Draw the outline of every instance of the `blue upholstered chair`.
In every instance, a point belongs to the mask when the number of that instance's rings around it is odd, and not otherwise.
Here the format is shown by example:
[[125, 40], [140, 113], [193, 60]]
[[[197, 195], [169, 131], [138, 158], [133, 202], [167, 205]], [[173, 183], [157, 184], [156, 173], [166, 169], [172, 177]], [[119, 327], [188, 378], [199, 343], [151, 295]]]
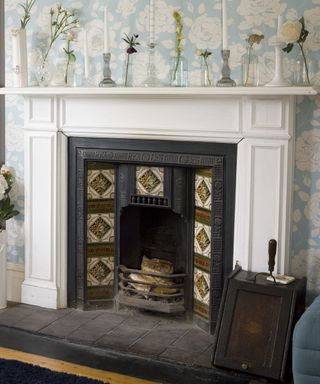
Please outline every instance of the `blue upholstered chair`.
[[293, 339], [293, 370], [294, 384], [320, 384], [320, 295], [314, 301], [308, 308], [297, 323], [294, 330]]

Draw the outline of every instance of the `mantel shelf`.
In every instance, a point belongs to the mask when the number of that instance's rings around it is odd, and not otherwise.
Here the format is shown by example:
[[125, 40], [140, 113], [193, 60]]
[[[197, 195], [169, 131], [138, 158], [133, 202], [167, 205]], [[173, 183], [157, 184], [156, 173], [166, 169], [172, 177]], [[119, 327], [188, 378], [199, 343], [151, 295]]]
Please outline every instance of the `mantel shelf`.
[[140, 87], [120, 87], [110, 88], [88, 87], [26, 87], [24, 88], [0, 88], [0, 95], [11, 95], [34, 96], [48, 95], [57, 96], [134, 96], [172, 97], [203, 97], [226, 96], [285, 96], [316, 95], [317, 91], [311, 87], [232, 87], [228, 88], [210, 87], [212, 88], [200, 87], [177, 88], [171, 87], [148, 88]]

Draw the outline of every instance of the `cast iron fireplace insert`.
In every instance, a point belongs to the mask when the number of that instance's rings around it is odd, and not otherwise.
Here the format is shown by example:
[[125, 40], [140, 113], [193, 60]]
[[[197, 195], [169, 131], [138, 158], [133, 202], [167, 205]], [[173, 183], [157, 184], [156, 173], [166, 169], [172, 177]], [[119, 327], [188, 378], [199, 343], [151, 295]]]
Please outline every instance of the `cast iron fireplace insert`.
[[[126, 305], [144, 309], [170, 313], [183, 312], [202, 328], [213, 333], [220, 304], [224, 279], [232, 270], [237, 145], [232, 144], [93, 138], [69, 138], [68, 239], [68, 306], [85, 309], [119, 305]], [[155, 276], [153, 269], [142, 272], [143, 266], [150, 261], [170, 264], [171, 271], [161, 271], [150, 284], [149, 279]]]

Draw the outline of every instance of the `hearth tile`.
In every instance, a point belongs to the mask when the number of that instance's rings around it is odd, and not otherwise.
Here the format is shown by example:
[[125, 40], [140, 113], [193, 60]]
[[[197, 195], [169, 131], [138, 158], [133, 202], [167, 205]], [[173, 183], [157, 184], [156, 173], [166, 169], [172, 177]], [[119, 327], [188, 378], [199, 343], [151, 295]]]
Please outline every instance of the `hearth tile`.
[[44, 328], [39, 331], [40, 333], [58, 337], [64, 338], [74, 331], [99, 315], [99, 311], [73, 311], [71, 314], [57, 320], [48, 326]]
[[194, 361], [194, 365], [208, 368], [212, 368], [213, 367], [212, 362], [212, 356], [213, 348], [211, 345], [207, 350], [199, 355], [198, 353], [198, 358]]
[[207, 273], [196, 268], [194, 268], [194, 298], [203, 303], [209, 305], [210, 297], [210, 275]]
[[15, 324], [15, 327], [20, 328], [25, 330], [37, 332], [43, 328], [48, 326], [55, 321], [66, 316], [73, 311], [70, 309], [54, 310], [38, 309], [31, 314], [31, 315], [26, 317]]
[[168, 347], [159, 357], [164, 358], [168, 360], [171, 360], [190, 365], [194, 365], [193, 364], [198, 357], [199, 356], [199, 352], [191, 350], [187, 351], [179, 349], [177, 349], [173, 347]]
[[88, 186], [88, 199], [105, 199], [114, 198], [115, 192], [115, 171], [113, 165], [103, 164], [103, 167], [110, 169], [102, 169], [97, 165], [96, 165], [98, 169], [88, 169], [88, 178], [87, 182]]
[[212, 204], [212, 170], [210, 169], [205, 169], [201, 170], [197, 170], [196, 172], [195, 185], [195, 204], [196, 206], [204, 208], [208, 210], [211, 210]]
[[119, 325], [125, 321], [130, 315], [129, 313], [115, 313], [114, 310], [105, 310], [107, 311], [102, 311], [104, 312], [95, 319], [95, 320], [104, 321], [115, 324], [115, 325]]
[[211, 227], [197, 222], [195, 222], [195, 231], [194, 252], [196, 253], [207, 257], [211, 257]]
[[88, 243], [110, 243], [114, 242], [114, 214], [88, 214], [87, 229], [88, 227], [87, 234], [87, 239]]
[[183, 329], [167, 330], [162, 329], [162, 331], [156, 328], [144, 336], [130, 347], [129, 350], [133, 352], [138, 353], [149, 355], [158, 356], [165, 351], [167, 347], [168, 347], [172, 344], [187, 331]]
[[171, 347], [187, 351], [202, 352], [206, 351], [213, 343], [213, 338], [214, 337], [199, 329], [192, 329], [184, 334], [185, 335], [171, 345]]
[[153, 316], [149, 316], [137, 314], [138, 315], [131, 316], [122, 324], [124, 325], [149, 330], [156, 326], [156, 325], [160, 323], [161, 319], [159, 317]]
[[136, 194], [141, 195], [164, 196], [164, 168], [160, 167], [146, 167], [136, 167]]
[[117, 326], [117, 324], [113, 322], [109, 322], [103, 317], [99, 316], [99, 317], [91, 321], [90, 321], [71, 333], [65, 337], [69, 340], [92, 344], [97, 340]]
[[113, 348], [119, 350], [126, 350], [136, 341], [146, 334], [148, 331], [144, 329], [126, 326], [122, 324], [112, 330], [112, 331], [105, 335], [95, 342], [95, 345], [104, 347], [109, 348]]
[[11, 326], [13, 326], [18, 322], [22, 320], [26, 317], [31, 315], [35, 310], [36, 312], [36, 307], [35, 307], [19, 305], [14, 307], [6, 309], [3, 313], [0, 314], [0, 325]]

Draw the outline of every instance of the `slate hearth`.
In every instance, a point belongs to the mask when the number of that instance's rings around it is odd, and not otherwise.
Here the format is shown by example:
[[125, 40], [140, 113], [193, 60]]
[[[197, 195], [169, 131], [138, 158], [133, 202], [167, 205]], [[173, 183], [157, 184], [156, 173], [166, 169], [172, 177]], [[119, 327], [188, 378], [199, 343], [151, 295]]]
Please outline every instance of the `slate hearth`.
[[84, 311], [73, 309], [52, 310], [21, 304], [0, 311], [0, 347], [5, 347], [97, 368], [151, 380], [165, 384], [233, 384], [250, 384], [261, 382], [242, 374], [212, 367], [211, 360], [213, 337], [179, 316], [175, 318], [155, 315], [148, 312], [139, 312], [133, 309]]

